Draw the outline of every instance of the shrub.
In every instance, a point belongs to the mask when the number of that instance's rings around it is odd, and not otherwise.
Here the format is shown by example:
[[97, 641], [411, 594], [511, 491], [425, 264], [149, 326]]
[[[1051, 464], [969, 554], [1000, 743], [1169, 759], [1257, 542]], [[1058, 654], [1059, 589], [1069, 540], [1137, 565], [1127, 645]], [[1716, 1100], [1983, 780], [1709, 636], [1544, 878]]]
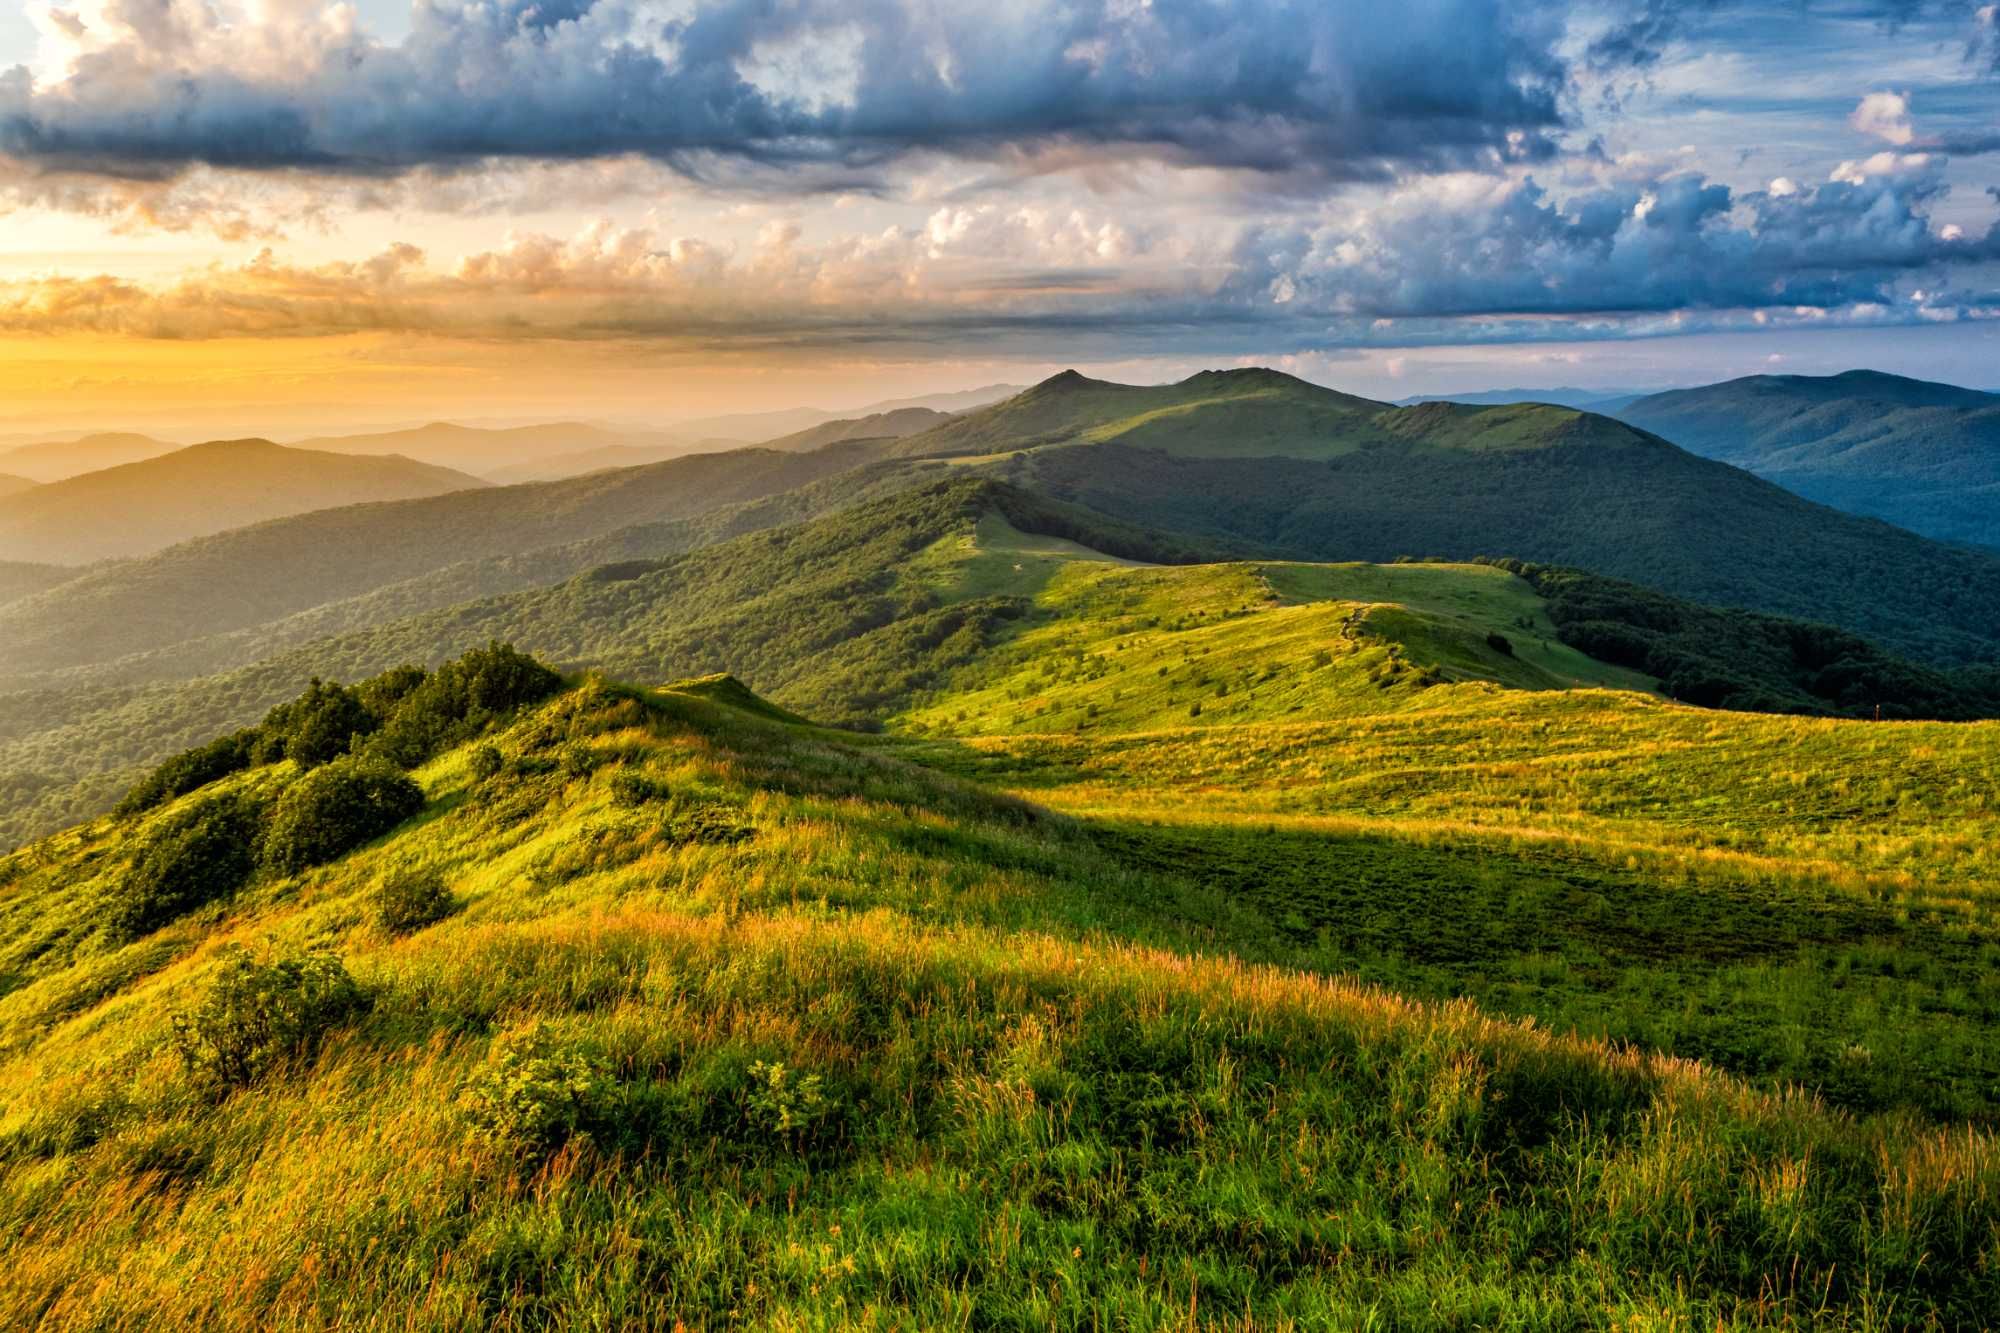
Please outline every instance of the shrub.
[[484, 782], [498, 775], [506, 763], [500, 751], [493, 745], [483, 744], [473, 749], [468, 758], [468, 769], [472, 777], [477, 781]]
[[429, 673], [420, 667], [406, 664], [389, 670], [359, 683], [354, 689], [363, 704], [378, 720], [390, 717], [401, 702], [427, 679]]
[[1486, 643], [1492, 650], [1507, 656], [1513, 656], [1514, 650], [1511, 641], [1505, 636], [1497, 632], [1489, 632], [1486, 638]]
[[374, 901], [378, 923], [392, 934], [406, 934], [442, 920], [456, 909], [456, 901], [446, 886], [440, 873], [434, 870], [407, 870], [391, 873], [375, 891]]
[[276, 1069], [312, 1055], [325, 1033], [364, 1011], [369, 1003], [365, 992], [334, 954], [314, 953], [262, 963], [236, 948], [224, 961], [201, 1004], [173, 1018], [174, 1044], [186, 1068], [199, 1080], [221, 1090], [246, 1086]]
[[640, 806], [662, 797], [666, 794], [658, 784], [640, 774], [628, 771], [620, 771], [612, 776], [609, 784], [611, 797], [616, 805], [629, 808]]
[[297, 699], [273, 709], [263, 724], [266, 753], [282, 746], [282, 755], [305, 767], [317, 767], [348, 753], [357, 738], [375, 732], [381, 720], [367, 708], [357, 690], [315, 678]]
[[439, 668], [401, 699], [372, 748], [384, 757], [405, 768], [417, 766], [439, 752], [470, 737], [502, 713], [549, 697], [562, 690], [562, 678], [533, 658], [496, 641]]
[[390, 769], [350, 757], [315, 770], [299, 778], [278, 801], [262, 846], [264, 862], [277, 873], [288, 874], [331, 861], [386, 832], [424, 808], [423, 791], [407, 777]]
[[253, 806], [239, 795], [209, 797], [165, 818], [151, 836], [135, 861], [109, 911], [108, 923], [113, 932], [128, 937], [140, 936], [197, 907], [234, 894], [254, 871], [259, 819]]
[[818, 1075], [798, 1073], [784, 1064], [759, 1061], [749, 1066], [744, 1097], [745, 1112], [753, 1126], [774, 1135], [787, 1136], [808, 1132], [824, 1118], [831, 1108]]
[[186, 751], [163, 762], [125, 796], [116, 809], [116, 814], [127, 815], [141, 813], [250, 766], [259, 731], [246, 729]]
[[584, 1138], [611, 1121], [618, 1101], [618, 1089], [601, 1061], [562, 1042], [547, 1026], [538, 1024], [524, 1032], [497, 1041], [484, 1067], [471, 1080], [459, 1103], [474, 1136], [496, 1149], [525, 1158], [541, 1158], [574, 1138]]

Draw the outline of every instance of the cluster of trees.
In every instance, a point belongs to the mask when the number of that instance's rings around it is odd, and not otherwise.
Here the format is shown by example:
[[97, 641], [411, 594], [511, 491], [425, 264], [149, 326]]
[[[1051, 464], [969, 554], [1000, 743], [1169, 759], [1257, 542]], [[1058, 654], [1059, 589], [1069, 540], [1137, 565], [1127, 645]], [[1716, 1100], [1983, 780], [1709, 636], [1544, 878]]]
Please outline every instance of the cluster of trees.
[[423, 809], [424, 791], [403, 771], [470, 737], [510, 710], [549, 696], [562, 687], [561, 678], [536, 660], [496, 641], [432, 672], [402, 667], [350, 687], [316, 679], [300, 696], [273, 709], [263, 724], [186, 752], [160, 766], [130, 793], [120, 810], [135, 815], [251, 766], [289, 760], [305, 771], [272, 798], [245, 790], [219, 792], [174, 811], [154, 824], [104, 914], [112, 933], [129, 938], [145, 934], [201, 906], [233, 896], [261, 870], [283, 877], [326, 863], [387, 832]]
[[424, 791], [405, 774], [376, 760], [347, 755], [311, 771], [269, 801], [238, 791], [209, 796], [173, 812], [153, 829], [106, 909], [105, 920], [114, 935], [134, 939], [206, 904], [234, 896], [261, 867], [280, 877], [326, 863], [384, 834], [424, 808]]
[[2000, 717], [2000, 674], [1978, 668], [1938, 669], [1899, 657], [1856, 635], [1833, 626], [1746, 611], [1707, 607], [1587, 571], [1502, 560], [1492, 562], [1526, 579], [1545, 600], [1561, 640], [1594, 658], [1654, 675], [1671, 698], [1701, 706], [1749, 711], [1867, 717], [1960, 720]]
[[351, 687], [315, 678], [301, 695], [272, 709], [261, 725], [233, 733], [166, 760], [129, 791], [116, 810], [127, 815], [141, 813], [245, 768], [288, 760], [308, 771], [352, 754], [396, 768], [413, 769], [441, 751], [473, 737], [496, 718], [520, 706], [549, 697], [562, 687], [561, 677], [530, 656], [496, 640], [430, 672], [414, 666], [397, 667]]

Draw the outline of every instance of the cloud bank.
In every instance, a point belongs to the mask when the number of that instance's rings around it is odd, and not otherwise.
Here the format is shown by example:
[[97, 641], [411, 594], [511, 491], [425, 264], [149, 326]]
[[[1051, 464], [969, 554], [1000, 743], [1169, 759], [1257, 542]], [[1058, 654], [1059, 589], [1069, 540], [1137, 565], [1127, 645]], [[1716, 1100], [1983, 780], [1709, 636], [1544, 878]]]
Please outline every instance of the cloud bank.
[[981, 157], [1064, 148], [1144, 152], [1184, 164], [1376, 179], [1398, 165], [1445, 166], [1546, 154], [1561, 123], [1566, 67], [1553, 50], [1564, 29], [1557, 9], [1477, 0], [1415, 0], [1386, 22], [1372, 7], [1301, 0], [1038, 0], [986, 6], [883, 0], [830, 4], [705, 0], [690, 9], [644, 0], [418, 0], [408, 38], [389, 44], [363, 32], [350, 7], [268, 0], [255, 11], [185, 0], [87, 0], [43, 19], [52, 75], [38, 80], [22, 68], [0, 77], [0, 153], [44, 169], [146, 178], [199, 166], [372, 175], [506, 158], [570, 159], [642, 154], [696, 175], [736, 163], [839, 169], [843, 181], [920, 150]]

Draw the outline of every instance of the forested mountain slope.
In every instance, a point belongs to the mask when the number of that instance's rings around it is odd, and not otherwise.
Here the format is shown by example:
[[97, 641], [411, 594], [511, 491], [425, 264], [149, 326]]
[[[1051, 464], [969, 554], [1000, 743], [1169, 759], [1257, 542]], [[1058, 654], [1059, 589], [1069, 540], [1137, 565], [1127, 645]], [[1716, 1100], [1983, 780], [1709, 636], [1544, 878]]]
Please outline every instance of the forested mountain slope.
[[866, 462], [866, 455], [844, 446], [803, 456], [751, 450], [688, 457], [654, 465], [539, 485], [488, 488], [411, 501], [323, 510], [186, 542], [143, 560], [95, 570], [52, 595], [0, 608], [0, 676], [72, 668], [257, 625], [471, 560], [523, 556], [543, 548], [593, 539], [636, 524], [671, 520], [786, 491]]
[[1742, 467], [1809, 498], [1859, 514], [1881, 518], [1933, 537], [2000, 547], [2000, 395], [1868, 371], [1826, 376], [1758, 376], [1640, 398], [1617, 409], [1617, 415], [1699, 454]]

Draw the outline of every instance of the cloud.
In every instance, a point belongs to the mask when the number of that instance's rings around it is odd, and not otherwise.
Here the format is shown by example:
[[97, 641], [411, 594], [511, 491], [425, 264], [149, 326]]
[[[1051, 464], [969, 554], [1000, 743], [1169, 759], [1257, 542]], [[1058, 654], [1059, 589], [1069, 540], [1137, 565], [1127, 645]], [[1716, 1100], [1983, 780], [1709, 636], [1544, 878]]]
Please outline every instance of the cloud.
[[1331, 204], [1318, 217], [1196, 228], [1077, 208], [943, 203], [920, 222], [809, 241], [795, 222], [775, 218], [740, 243], [597, 221], [564, 238], [526, 230], [454, 259], [401, 243], [362, 259], [301, 267], [263, 250], [246, 264], [214, 266], [153, 286], [101, 274], [0, 285], [0, 331], [175, 338], [307, 336], [370, 331], [481, 339], [637, 340], [734, 350], [872, 345], [927, 349], [1067, 346], [1219, 356], [1365, 346], [1647, 337], [1704, 331], [1994, 318], [1995, 298], [1976, 294], [2000, 263], [2000, 227], [1934, 223], [1930, 210], [1945, 191], [1934, 158], [1886, 152], [1819, 183], [1743, 193], [1692, 171], [1613, 181], [1555, 196], [1534, 181], [1466, 173], [1415, 180], [1366, 206]]
[[1932, 162], [1921, 155], [1884, 154], [1867, 162], [1843, 164], [1836, 177], [1810, 189], [1789, 181], [1769, 191], [1741, 193], [1693, 172], [1602, 186], [1555, 198], [1534, 182], [1459, 178], [1414, 183], [1377, 208], [1311, 227], [1281, 226], [1251, 231], [1239, 245], [1232, 297], [1249, 305], [1283, 287], [1289, 317], [1315, 309], [1337, 318], [1403, 319], [1634, 316], [1682, 311], [1835, 310], [1861, 304], [1908, 305], [1905, 283], [1927, 293], [1921, 304], [1942, 304], [1950, 270], [2000, 262], [2000, 222], [1979, 235], [1933, 224], [1928, 211], [1946, 190]]
[[1375, 180], [1400, 165], [1457, 166], [1546, 155], [1563, 126], [1562, 16], [1553, 5], [1430, 0], [1400, 8], [1392, 24], [1365, 7], [1294, 0], [1033, 0], [1001, 5], [936, 5], [923, 0], [854, 0], [846, 5], [706, 0], [678, 13], [653, 0], [419, 0], [406, 39], [385, 43], [361, 29], [350, 6], [267, 0], [252, 7], [161, 0], [85, 0], [44, 20], [42, 80], [19, 68], [0, 77], [0, 150], [26, 168], [152, 180], [194, 167], [385, 176], [505, 158], [578, 160], [641, 154], [697, 176], [746, 166], [832, 170], [849, 182], [915, 151], [987, 158], [1065, 150], [1136, 152], [1190, 165]]
[[1909, 145], [1914, 137], [1907, 94], [1892, 92], [1875, 92], [1864, 96], [1850, 117], [1850, 124], [1859, 132], [1899, 146]]

